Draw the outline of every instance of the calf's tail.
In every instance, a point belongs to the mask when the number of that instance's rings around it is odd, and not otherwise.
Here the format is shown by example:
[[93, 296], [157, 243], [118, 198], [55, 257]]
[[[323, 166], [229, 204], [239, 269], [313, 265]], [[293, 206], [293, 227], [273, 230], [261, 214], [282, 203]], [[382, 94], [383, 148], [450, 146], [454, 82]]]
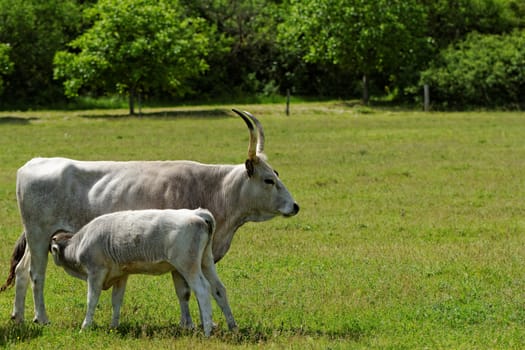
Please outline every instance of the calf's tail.
[[4, 291], [9, 287], [13, 285], [16, 277], [15, 271], [17, 266], [21, 260], [25, 252], [26, 248], [27, 241], [25, 231], [24, 231], [18, 239], [16, 243], [11, 257], [9, 274], [5, 283], [0, 288], [0, 292]]
[[207, 223], [208, 227], [208, 232], [211, 237], [215, 231], [216, 222], [215, 221], [214, 217], [210, 211], [206, 209], [203, 209], [199, 208], [199, 210], [195, 213], [199, 216]]

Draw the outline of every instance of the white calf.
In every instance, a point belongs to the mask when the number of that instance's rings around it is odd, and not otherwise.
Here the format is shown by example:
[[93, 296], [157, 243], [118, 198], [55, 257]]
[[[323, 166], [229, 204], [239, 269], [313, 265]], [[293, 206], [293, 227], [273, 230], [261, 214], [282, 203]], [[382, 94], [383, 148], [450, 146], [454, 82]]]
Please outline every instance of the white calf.
[[[177, 293], [182, 293], [185, 288], [177, 288], [181, 275], [195, 293], [198, 303], [205, 335], [209, 336], [212, 329], [212, 309], [209, 294], [213, 295], [225, 316], [230, 330], [237, 327], [228, 302], [225, 289], [216, 272], [212, 252], [212, 242], [215, 226], [215, 219], [209, 211], [204, 209], [153, 210], [122, 211], [104, 215], [96, 218], [87, 224], [76, 234], [60, 232], [53, 237], [50, 249], [56, 264], [63, 267], [72, 276], [86, 280], [88, 284], [87, 313], [82, 325], [82, 329], [89, 327], [92, 323], [95, 310], [101, 291], [113, 287], [112, 296], [113, 313], [111, 327], [118, 327], [120, 311], [128, 275], [133, 274], [160, 274], [171, 272]], [[189, 310], [180, 310], [184, 314], [189, 314]]]

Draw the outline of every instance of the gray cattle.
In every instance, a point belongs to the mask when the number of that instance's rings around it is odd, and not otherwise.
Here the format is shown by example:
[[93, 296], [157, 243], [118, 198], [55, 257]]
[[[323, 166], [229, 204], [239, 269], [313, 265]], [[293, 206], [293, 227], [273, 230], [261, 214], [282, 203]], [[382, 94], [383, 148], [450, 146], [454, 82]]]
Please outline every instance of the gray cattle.
[[112, 299], [113, 313], [111, 327], [118, 328], [121, 306], [129, 274], [161, 274], [170, 272], [174, 275], [181, 275], [195, 293], [198, 303], [205, 335], [209, 336], [212, 329], [212, 310], [210, 299], [210, 292], [223, 311], [230, 329], [235, 329], [236, 325], [227, 298], [225, 289], [216, 272], [212, 252], [212, 239], [215, 228], [215, 221], [211, 213], [206, 209], [188, 210], [151, 210], [123, 211], [103, 215], [94, 219], [86, 225], [76, 234], [58, 233], [53, 237], [50, 249], [55, 262], [73, 276], [87, 281], [88, 287], [86, 316], [82, 324], [82, 329], [88, 328], [92, 323], [95, 310], [102, 290], [112, 288]]
[[[264, 221], [279, 215], [287, 217], [297, 214], [300, 208], [263, 155], [265, 136], [260, 122], [249, 113], [233, 110], [245, 121], [250, 133], [248, 156], [244, 164], [234, 165], [211, 165], [188, 161], [136, 161], [124, 162], [102, 161], [91, 162], [57, 158], [35, 158], [20, 168], [17, 174], [17, 198], [24, 228], [24, 232], [16, 244], [11, 260], [11, 267], [7, 281], [0, 290], [4, 290], [15, 281], [15, 298], [12, 318], [19, 323], [24, 319], [25, 296], [30, 279], [32, 283], [35, 312], [34, 322], [48, 323], [44, 300], [44, 286], [49, 247], [53, 234], [59, 231], [75, 232], [95, 217], [112, 212], [125, 210], [154, 209], [207, 208], [213, 213], [217, 224], [212, 247], [215, 262], [219, 261], [228, 251], [234, 234], [239, 227], [250, 221]], [[175, 274], [174, 278], [177, 290], [184, 291], [178, 296], [181, 307], [181, 325], [192, 325], [188, 307], [190, 292], [188, 285], [180, 275]]]

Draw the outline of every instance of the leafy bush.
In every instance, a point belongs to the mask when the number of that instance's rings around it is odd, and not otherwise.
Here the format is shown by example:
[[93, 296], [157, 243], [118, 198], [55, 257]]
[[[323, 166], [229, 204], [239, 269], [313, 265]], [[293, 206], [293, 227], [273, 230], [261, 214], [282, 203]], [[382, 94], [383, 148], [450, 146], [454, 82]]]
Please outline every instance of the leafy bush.
[[22, 108], [41, 106], [59, 102], [64, 100], [62, 88], [58, 82], [52, 80], [52, 62], [55, 51], [63, 49], [65, 43], [71, 40], [82, 27], [82, 21], [80, 16], [82, 7], [76, 0], [28, 0], [24, 1], [8, 0], [0, 0], [0, 42], [9, 45], [9, 58], [13, 65], [11, 74], [3, 78], [4, 86], [1, 102], [3, 107]]
[[525, 88], [525, 30], [516, 30], [510, 34], [500, 35], [483, 35], [476, 33], [469, 34], [464, 41], [443, 50], [439, 56], [421, 76], [420, 85], [429, 84], [431, 93], [431, 100], [443, 107], [488, 106], [500, 106], [521, 107], [525, 106], [524, 96]]
[[0, 93], [4, 92], [3, 91], [4, 85], [3, 80], [3, 76], [11, 73], [13, 69], [13, 64], [10, 60], [9, 56], [9, 52], [12, 48], [10, 46], [6, 44], [0, 43]]

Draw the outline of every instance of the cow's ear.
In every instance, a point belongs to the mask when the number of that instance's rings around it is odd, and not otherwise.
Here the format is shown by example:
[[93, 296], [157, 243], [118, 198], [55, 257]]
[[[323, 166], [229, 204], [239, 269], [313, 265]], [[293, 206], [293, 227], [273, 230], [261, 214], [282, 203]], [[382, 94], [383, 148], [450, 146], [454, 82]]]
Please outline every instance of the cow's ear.
[[254, 175], [254, 163], [252, 159], [247, 159], [245, 163], [246, 168], [248, 176], [251, 177]]

